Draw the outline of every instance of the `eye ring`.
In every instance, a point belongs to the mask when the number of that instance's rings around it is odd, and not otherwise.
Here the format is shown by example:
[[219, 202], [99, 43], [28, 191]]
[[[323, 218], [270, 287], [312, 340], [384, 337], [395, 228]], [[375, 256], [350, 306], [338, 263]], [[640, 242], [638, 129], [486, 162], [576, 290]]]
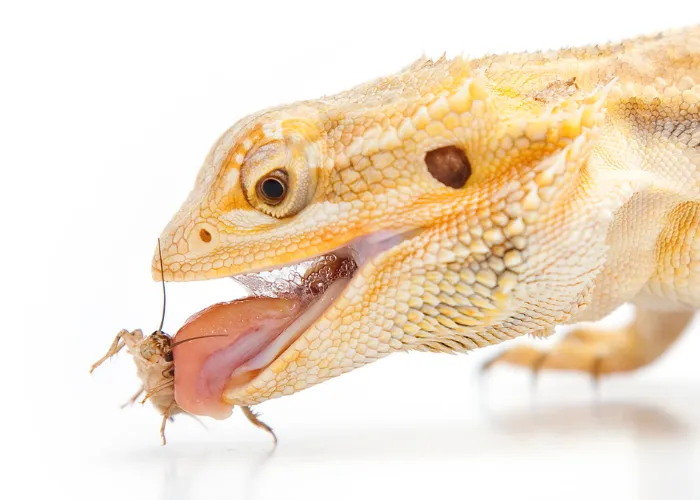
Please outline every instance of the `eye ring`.
[[260, 179], [256, 185], [256, 194], [263, 202], [271, 206], [277, 205], [283, 202], [287, 194], [288, 186], [288, 175], [285, 169], [278, 169], [269, 173]]

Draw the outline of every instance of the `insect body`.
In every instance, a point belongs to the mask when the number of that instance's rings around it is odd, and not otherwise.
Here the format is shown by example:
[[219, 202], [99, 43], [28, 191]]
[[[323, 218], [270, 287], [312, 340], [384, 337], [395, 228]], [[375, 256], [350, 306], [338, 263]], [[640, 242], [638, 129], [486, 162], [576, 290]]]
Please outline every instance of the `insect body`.
[[[133, 404], [143, 393], [142, 404], [149, 400], [162, 415], [162, 422], [160, 432], [163, 444], [166, 444], [165, 433], [165, 426], [168, 420], [178, 413], [187, 413], [177, 404], [175, 389], [175, 358], [173, 349], [178, 345], [208, 337], [222, 337], [226, 335], [206, 335], [186, 338], [179, 341], [173, 342], [173, 337], [162, 331], [165, 315], [166, 301], [165, 286], [163, 281], [163, 306], [160, 327], [146, 338], [140, 329], [132, 331], [121, 330], [116, 336], [106, 354], [91, 366], [90, 374], [105, 361], [113, 357], [125, 347], [132, 356], [137, 368], [138, 375], [142, 382], [142, 386], [126, 404]], [[255, 425], [269, 432], [277, 443], [277, 438], [270, 427], [258, 419], [256, 414], [248, 407], [242, 407], [245, 416]]]
[[[90, 368], [91, 373], [106, 360], [114, 356], [125, 347], [132, 356], [137, 368], [138, 375], [142, 382], [142, 386], [126, 404], [132, 404], [142, 395], [141, 404], [150, 400], [162, 416], [162, 421], [160, 432], [163, 444], [166, 445], [165, 428], [167, 421], [177, 414], [186, 412], [177, 403], [175, 396], [175, 360], [173, 354], [173, 348], [181, 344], [205, 337], [190, 338], [175, 343], [171, 336], [159, 330], [144, 338], [142, 331], [137, 329], [131, 332], [122, 329], [116, 336], [108, 352]], [[257, 415], [250, 407], [242, 406], [242, 410], [247, 419], [256, 426], [270, 433], [276, 444], [277, 438], [271, 427], [258, 419]]]
[[137, 329], [131, 332], [122, 329], [117, 335], [107, 353], [91, 367], [91, 373], [106, 360], [114, 356], [125, 347], [132, 356], [137, 367], [138, 375], [142, 382], [142, 386], [136, 394], [131, 398], [130, 403], [135, 402], [143, 393], [142, 404], [149, 399], [162, 415], [161, 435], [164, 445], [166, 441], [164, 433], [165, 425], [168, 419], [181, 411], [175, 400], [174, 381], [174, 362], [172, 352], [172, 340], [171, 336], [159, 330], [144, 338], [142, 331]]

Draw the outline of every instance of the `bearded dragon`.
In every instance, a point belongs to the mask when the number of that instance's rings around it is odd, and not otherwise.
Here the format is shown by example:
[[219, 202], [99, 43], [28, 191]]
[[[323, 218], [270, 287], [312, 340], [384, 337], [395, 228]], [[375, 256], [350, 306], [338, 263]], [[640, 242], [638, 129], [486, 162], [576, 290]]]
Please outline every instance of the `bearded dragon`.
[[[216, 141], [199, 172], [190, 195], [161, 234], [162, 260], [156, 252], [152, 266], [154, 280], [187, 281], [236, 277], [249, 284], [254, 278], [270, 284], [287, 279], [285, 272], [321, 258], [351, 263], [344, 274], [320, 274], [318, 294], [299, 305], [303, 326], [274, 332], [245, 359], [225, 368], [239, 374], [238, 382], [227, 384], [220, 399], [228, 405], [248, 406], [294, 393], [399, 351], [465, 352], [525, 335], [550, 336], [557, 325], [573, 325], [573, 331], [549, 351], [521, 345], [504, 351], [497, 361], [538, 369], [577, 370], [599, 375], [634, 370], [655, 360], [677, 339], [700, 305], [700, 26], [609, 44], [546, 52], [418, 61], [404, 70], [334, 95], [268, 109], [240, 120]], [[632, 323], [611, 332], [592, 324], [627, 302], [637, 307]]]

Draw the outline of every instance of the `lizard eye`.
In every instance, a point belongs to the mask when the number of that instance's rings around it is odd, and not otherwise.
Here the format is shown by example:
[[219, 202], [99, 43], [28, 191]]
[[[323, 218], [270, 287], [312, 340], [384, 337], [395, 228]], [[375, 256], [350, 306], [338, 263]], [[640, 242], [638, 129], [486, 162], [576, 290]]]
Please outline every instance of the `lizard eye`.
[[288, 182], [288, 175], [286, 170], [278, 169], [272, 172], [271, 172], [259, 180], [256, 186], [256, 191], [261, 200], [270, 205], [275, 206], [280, 204], [285, 198], [287, 192]]
[[284, 142], [278, 141], [260, 146], [246, 158], [241, 168], [241, 184], [245, 197], [252, 207], [266, 215], [279, 219], [290, 217], [301, 211], [309, 202], [314, 193], [316, 169], [309, 168], [308, 159], [303, 148], [295, 148]]

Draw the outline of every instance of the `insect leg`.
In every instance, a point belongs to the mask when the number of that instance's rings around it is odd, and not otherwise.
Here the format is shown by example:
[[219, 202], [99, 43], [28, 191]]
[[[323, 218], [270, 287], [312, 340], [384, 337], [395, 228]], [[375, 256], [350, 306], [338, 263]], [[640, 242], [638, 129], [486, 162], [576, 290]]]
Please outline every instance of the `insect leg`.
[[268, 425], [261, 421], [251, 408], [247, 406], [241, 406], [242, 411], [249, 421], [257, 427], [262, 429], [271, 434], [274, 440], [275, 447], [278, 441], [276, 436], [272, 428]]
[[112, 344], [106, 354], [95, 363], [91, 366], [90, 373], [91, 373], [105, 361], [110, 358], [117, 354], [125, 345], [123, 338], [124, 336], [129, 334], [128, 330], [123, 329], [116, 336]]
[[130, 406], [134, 404], [142, 393], [144, 392], [144, 388], [142, 385], [141, 388], [126, 402], [120, 407], [122, 409], [128, 406]]
[[166, 444], [165, 430], [166, 424], [171, 415], [174, 408], [177, 408], [176, 402], [174, 400], [166, 409], [163, 413], [163, 417], [160, 429], [160, 433], [162, 440], [162, 445], [165, 446]]

